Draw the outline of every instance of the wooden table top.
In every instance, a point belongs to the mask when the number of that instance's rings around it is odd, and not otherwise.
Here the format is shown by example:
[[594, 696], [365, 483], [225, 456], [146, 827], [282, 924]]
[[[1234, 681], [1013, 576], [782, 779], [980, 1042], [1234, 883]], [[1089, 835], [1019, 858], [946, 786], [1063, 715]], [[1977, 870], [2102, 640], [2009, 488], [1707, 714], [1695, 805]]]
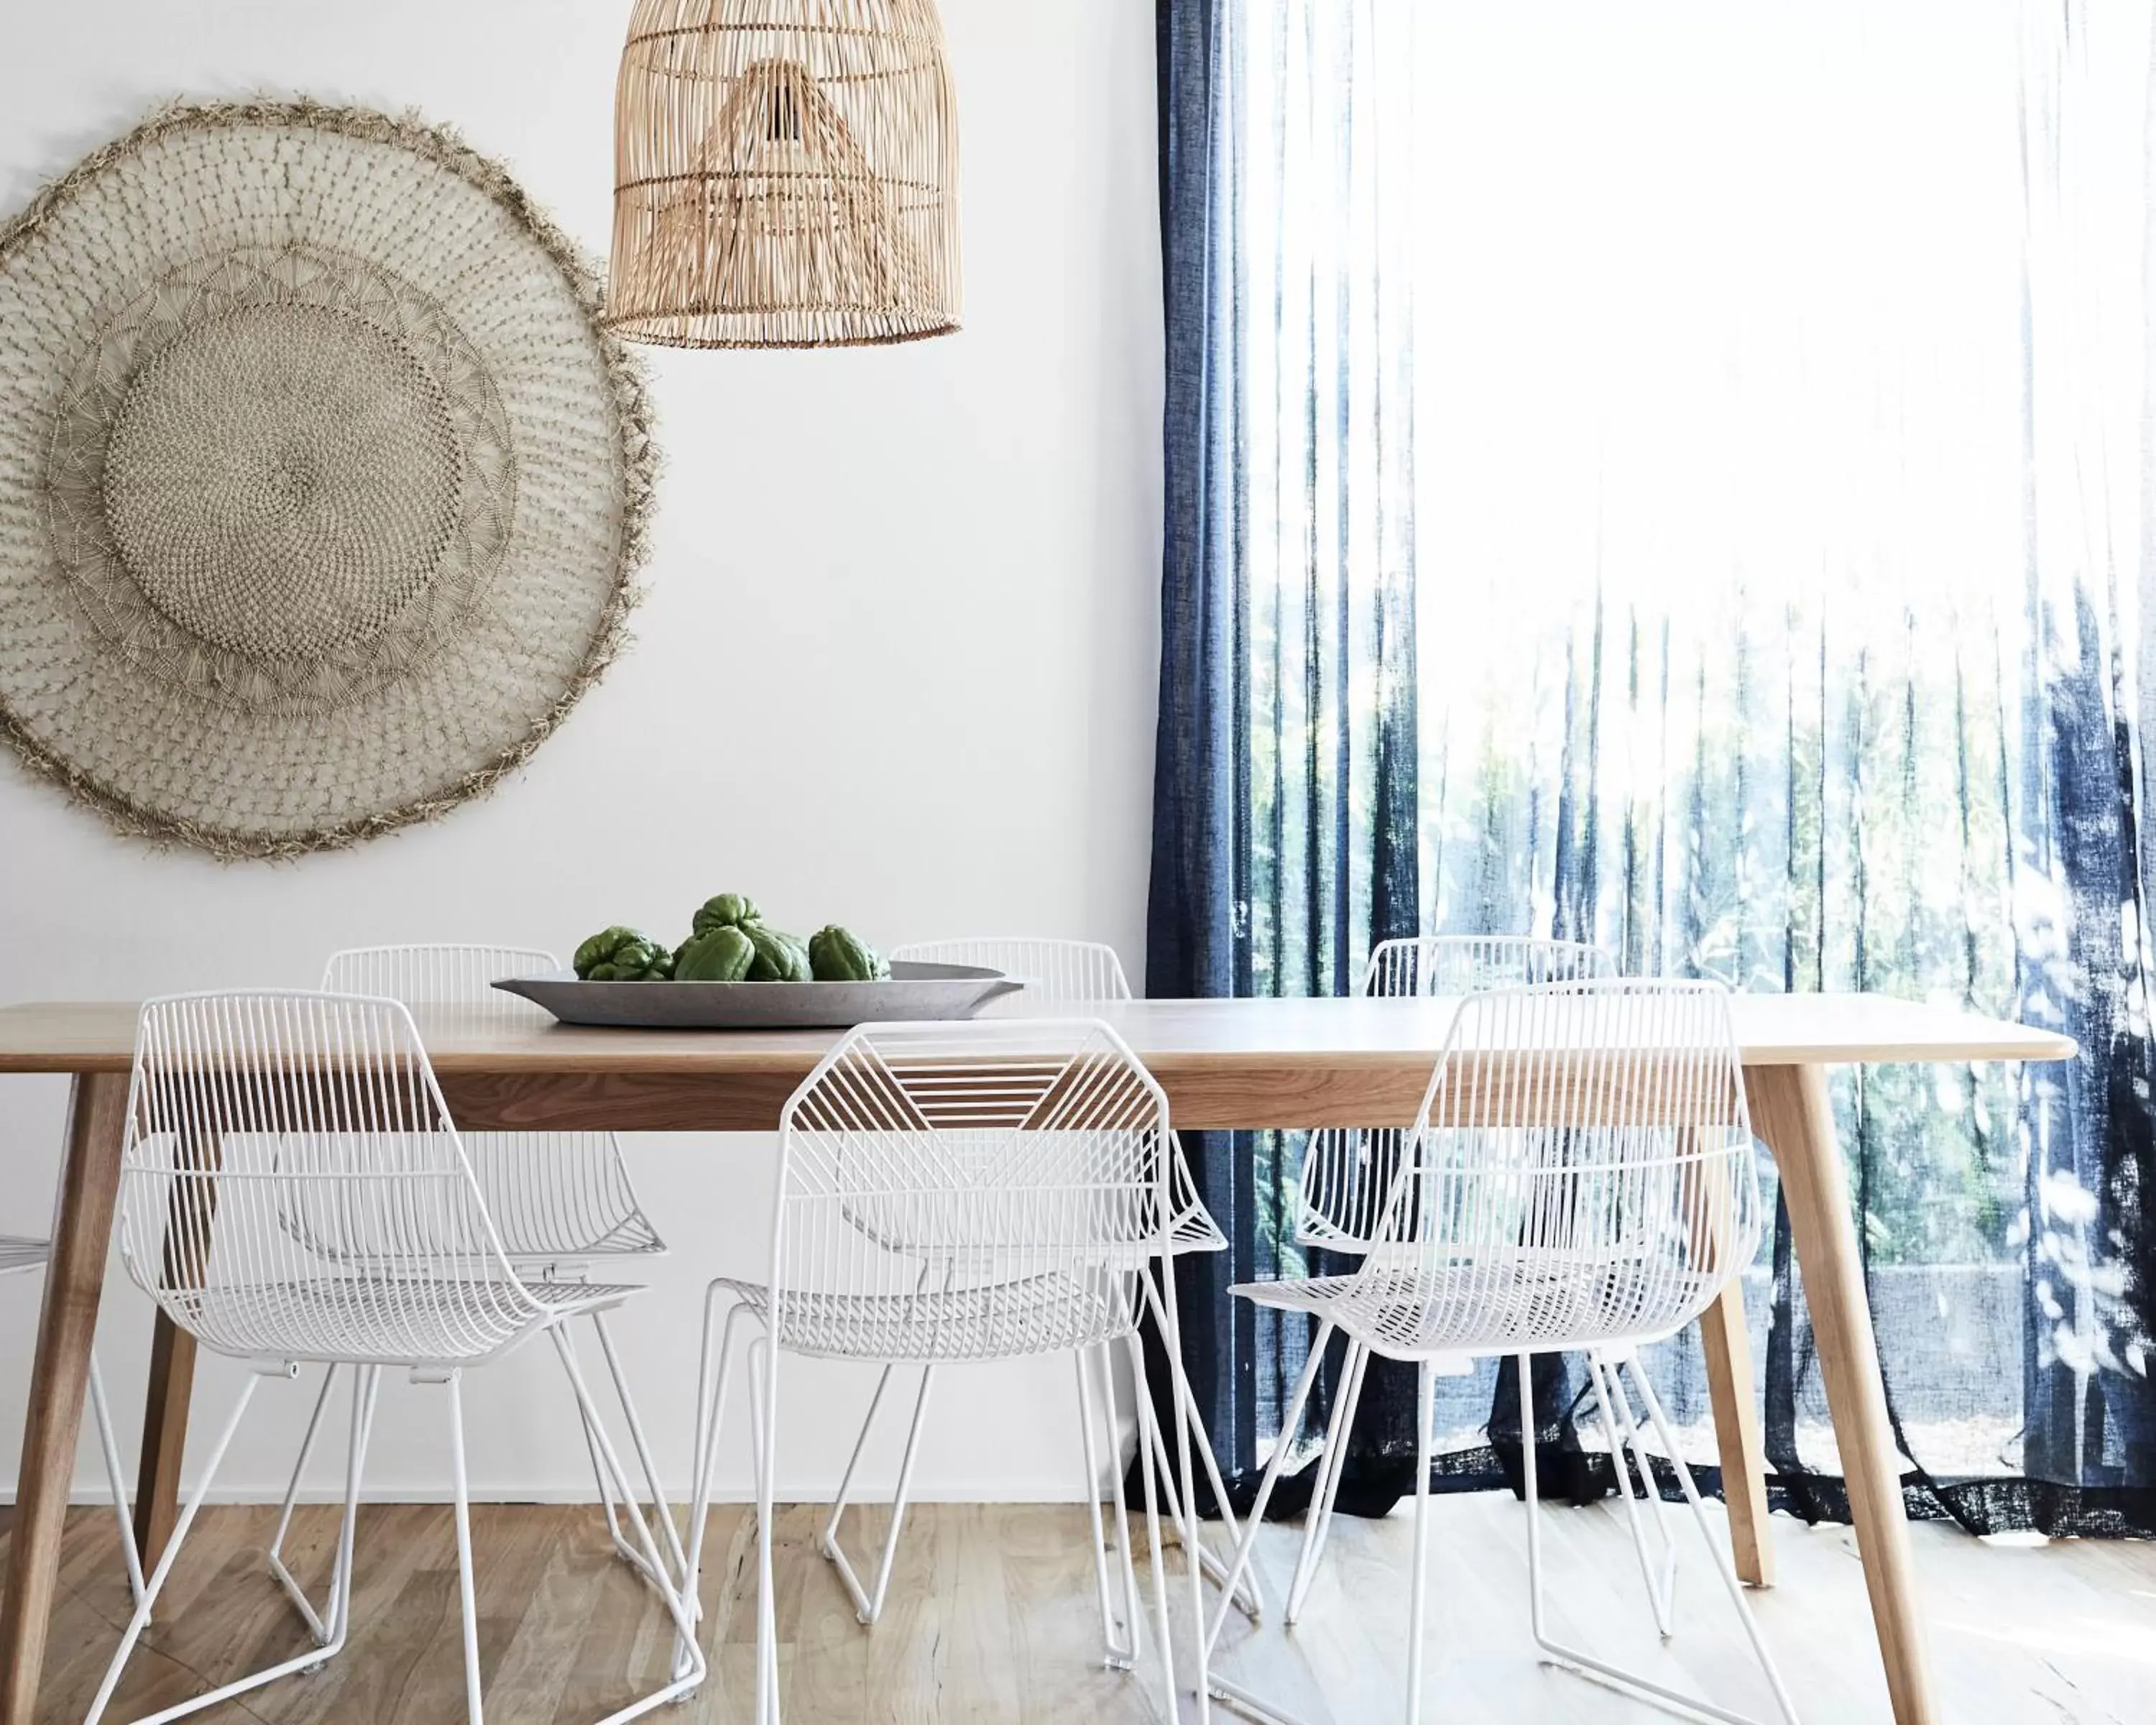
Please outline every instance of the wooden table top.
[[[1177, 1124], [1204, 1128], [1400, 1124], [1412, 1120], [1452, 1019], [1455, 1002], [1435, 998], [1140, 1001], [1088, 1007], [1116, 1028], [1166, 1089]], [[480, 1027], [421, 1010], [415, 1016], [454, 1116], [470, 1129], [609, 1127], [624, 1130], [765, 1130], [775, 1126], [782, 1103], [840, 1033], [639, 1031], [533, 1024]], [[2067, 1037], [1945, 1008], [1877, 995], [1734, 995], [1732, 1015], [1745, 1065], [1754, 1067], [1895, 1061], [2061, 1060], [2076, 1051]], [[131, 1003], [52, 1003], [0, 1008], [0, 1072], [124, 1072], [131, 1060], [138, 1006]]]
[[[1450, 1029], [1456, 1000], [1433, 999], [1211, 999], [1101, 1003], [1056, 1015], [1098, 1017], [1111, 1022], [1147, 1064], [1393, 1064], [1409, 1056], [1427, 1071]], [[1738, 994], [1731, 997], [1732, 1022], [1746, 1065], [2064, 1060], [2076, 1052], [2066, 1036], [1946, 1007], [1875, 994]], [[547, 1022], [476, 1027], [419, 1009], [416, 1014], [436, 1070], [442, 1073], [588, 1072], [726, 1073], [806, 1072], [841, 1034], [835, 1030], [694, 1032], [572, 1027]], [[0, 1008], [0, 1073], [126, 1070], [131, 1060], [140, 1004], [130, 1002], [28, 1003]]]

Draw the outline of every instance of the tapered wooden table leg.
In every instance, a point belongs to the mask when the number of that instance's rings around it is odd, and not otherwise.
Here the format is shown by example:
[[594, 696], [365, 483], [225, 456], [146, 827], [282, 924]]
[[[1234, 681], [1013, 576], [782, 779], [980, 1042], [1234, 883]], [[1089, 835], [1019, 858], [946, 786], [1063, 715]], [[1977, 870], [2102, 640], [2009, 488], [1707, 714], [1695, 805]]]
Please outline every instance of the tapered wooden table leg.
[[80, 1075], [74, 1081], [56, 1232], [48, 1266], [26, 1418], [4, 1602], [0, 1600], [0, 1725], [28, 1725], [33, 1717], [95, 1332], [110, 1237], [130, 1077], [121, 1072]]
[[1765, 1587], [1774, 1584], [1774, 1563], [1768, 1525], [1765, 1456], [1759, 1409], [1753, 1392], [1752, 1361], [1741, 1281], [1732, 1279], [1719, 1298], [1700, 1317], [1701, 1338], [1718, 1448], [1734, 1563], [1740, 1578], [1753, 1586]]
[[1748, 1067], [1746, 1076], [1753, 1125], [1775, 1156], [1843, 1471], [1895, 1719], [1902, 1725], [1936, 1725], [1938, 1717], [1927, 1661], [1901, 1488], [1898, 1458], [1888, 1418], [1843, 1163], [1838, 1146], [1823, 1066]]
[[156, 1563], [177, 1522], [180, 1474], [190, 1407], [197, 1348], [193, 1336], [179, 1329], [161, 1309], [155, 1317], [134, 1514], [136, 1538], [146, 1572]]
[[[177, 1327], [161, 1308], [155, 1319], [134, 1516], [137, 1542], [145, 1568], [156, 1564], [177, 1521], [180, 1478], [197, 1354], [196, 1337]], [[217, 1197], [215, 1183], [178, 1181], [167, 1199], [160, 1286], [168, 1288], [199, 1288], [207, 1272], [206, 1243], [212, 1236]], [[221, 1165], [222, 1143], [213, 1137], [184, 1136], [176, 1152], [183, 1167], [213, 1170]]]

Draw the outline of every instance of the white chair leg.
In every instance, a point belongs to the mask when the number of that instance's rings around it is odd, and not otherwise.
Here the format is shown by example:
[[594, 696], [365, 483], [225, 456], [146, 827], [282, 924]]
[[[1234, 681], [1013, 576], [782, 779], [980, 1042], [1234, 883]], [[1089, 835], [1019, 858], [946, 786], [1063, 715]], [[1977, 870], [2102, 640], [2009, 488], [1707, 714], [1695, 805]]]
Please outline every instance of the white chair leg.
[[1725, 1589], [1737, 1611], [1786, 1725], [1798, 1725], [1798, 1713], [1756, 1620], [1724, 1538], [1719, 1536], [1707, 1517], [1694, 1478], [1679, 1451], [1656, 1393], [1635, 1358], [1627, 1362], [1656, 1436], [1671, 1461], [1684, 1495]]
[[1072, 1350], [1078, 1400], [1083, 1489], [1088, 1512], [1098, 1607], [1101, 1614], [1104, 1648], [1112, 1651], [1116, 1643], [1109, 1577], [1106, 1529], [1101, 1510], [1098, 1451], [1094, 1428], [1095, 1409], [1086, 1348], [1079, 1348]]
[[1137, 1449], [1145, 1504], [1157, 1651], [1160, 1668], [1163, 1710], [1173, 1718], [1177, 1708], [1170, 1618], [1157, 1489], [1157, 1471], [1151, 1428], [1154, 1416], [1139, 1340], [1135, 1330], [1125, 1338], [1132, 1365], [1138, 1435]]
[[139, 1607], [144, 1599], [146, 1585], [131, 1513], [131, 1507], [122, 1463], [96, 1353], [93, 1348], [89, 1364], [89, 1394], [118, 1525], [120, 1543], [132, 1601]]
[[[730, 1306], [715, 1356], [711, 1343], [711, 1307], [707, 1299], [703, 1348], [700, 1364], [693, 1470], [694, 1476], [684, 1588], [685, 1599], [692, 1620], [701, 1620], [701, 1564], [716, 1465], [717, 1435], [731, 1376], [736, 1325], [748, 1308], [739, 1303]], [[691, 1649], [680, 1649], [675, 1675], [684, 1670]]]
[[[624, 1513], [635, 1536], [634, 1565], [677, 1618], [677, 1628], [685, 1620], [680, 1590], [665, 1559], [645, 1511], [606, 1429], [564, 1325], [548, 1331], [567, 1376], [578, 1408], [594, 1440], [612, 1489], [619, 1494]], [[634, 1424], [633, 1400], [629, 1414]], [[625, 1381], [618, 1386], [626, 1396]]]
[[[886, 1594], [910, 1493], [919, 1443], [935, 1369], [932, 1363], [923, 1366], [891, 1510], [891, 1519], [879, 1559], [873, 1592], [866, 1590], [836, 1538], [836, 1511], [822, 1543], [823, 1553], [833, 1564], [854, 1604], [859, 1622], [872, 1627], [879, 1617]], [[865, 1424], [860, 1440], [865, 1442], [869, 1429]]]
[[[642, 1573], [643, 1559], [622, 1525], [618, 1494], [602, 1460], [598, 1439], [588, 1418], [583, 1418], [580, 1409], [580, 1426], [608, 1536], [618, 1558]], [[574, 1336], [562, 1332], [562, 1338], [572, 1349], [575, 1347]]]
[[[695, 1619], [679, 1586], [674, 1581], [636, 1491], [606, 1430], [563, 1325], [549, 1330], [574, 1394], [580, 1416], [593, 1435], [610, 1483], [609, 1488], [619, 1492], [636, 1541], [638, 1571], [649, 1581], [673, 1619], [677, 1647], [677, 1660], [666, 1686], [605, 1717], [599, 1725], [619, 1725], [686, 1695], [701, 1682], [707, 1671], [695, 1632]], [[625, 1401], [625, 1416], [634, 1430], [640, 1425], [624, 1378], [617, 1378], [617, 1388]]]
[[[275, 1528], [266, 1549], [267, 1563], [273, 1578], [276, 1579], [319, 1642], [326, 1645], [335, 1634], [329, 1622], [319, 1615], [283, 1560], [282, 1548], [293, 1516], [305, 1466], [311, 1457], [339, 1368], [333, 1364], [326, 1366], [295, 1461]], [[357, 1410], [361, 1392], [359, 1379], [364, 1372], [354, 1368], [354, 1408]]]
[[1409, 1725], [1415, 1725], [1420, 1717], [1425, 1659], [1429, 1553], [1429, 1525], [1430, 1475], [1433, 1443], [1435, 1376], [1429, 1362], [1422, 1362], [1417, 1368], [1415, 1518], [1413, 1548], [1406, 1717]]
[[[1717, 1725], [1757, 1725], [1748, 1716], [1671, 1689], [1645, 1676], [1555, 1640], [1548, 1632], [1544, 1615], [1530, 1359], [1519, 1356], [1524, 1483], [1527, 1504], [1532, 1626], [1536, 1641], [1548, 1661], [1682, 1717], [1716, 1722]], [[1717, 1538], [1645, 1375], [1634, 1365], [1633, 1376], [1659, 1438], [1671, 1456], [1705, 1541], [1768, 1678], [1785, 1725], [1797, 1725], [1797, 1716], [1757, 1627], [1726, 1549]]]
[[1657, 1486], [1645, 1443], [1645, 1435], [1616, 1368], [1622, 1358], [1630, 1357], [1632, 1351], [1627, 1349], [1624, 1356], [1604, 1354], [1604, 1364], [1616, 1396], [1616, 1409], [1622, 1435], [1628, 1445], [1642, 1494], [1656, 1512], [1651, 1521], [1661, 1543], [1662, 1560], [1660, 1579], [1662, 1614], [1673, 1623], [1677, 1539], [1673, 1525], [1673, 1510]]
[[365, 1460], [377, 1408], [381, 1367], [354, 1368], [353, 1419], [347, 1445], [346, 1474], [338, 1550], [333, 1563], [331, 1594], [331, 1637], [321, 1660], [304, 1669], [312, 1671], [344, 1646], [350, 1633], [352, 1592], [356, 1566], [357, 1514], [363, 1479]]
[[1281, 1432], [1248, 1517], [1219, 1604], [1201, 1639], [1207, 1683], [1211, 1693], [1267, 1725], [1296, 1725], [1291, 1717], [1281, 1712], [1254, 1692], [1221, 1676], [1210, 1666], [1210, 1656], [1230, 1609], [1235, 1584], [1252, 1563], [1255, 1543], [1262, 1530], [1265, 1512], [1291, 1446], [1288, 1439], [1297, 1429], [1334, 1327], [1329, 1321], [1321, 1323], [1281, 1421]]
[[[1329, 1466], [1329, 1472], [1322, 1474], [1305, 1523], [1304, 1543], [1291, 1586], [1291, 1599], [1286, 1621], [1296, 1622], [1320, 1568], [1332, 1524], [1346, 1459], [1346, 1435], [1351, 1432], [1368, 1364], [1368, 1351], [1351, 1345], [1349, 1355], [1361, 1354], [1353, 1363], [1351, 1379], [1348, 1361], [1343, 1361], [1344, 1424], [1337, 1434], [1330, 1426], [1322, 1465]], [[1435, 1378], [1466, 1375], [1472, 1367], [1455, 1357], [1440, 1357], [1428, 1362]]]
[[1546, 1630], [1542, 1575], [1536, 1424], [1532, 1404], [1532, 1357], [1523, 1353], [1516, 1357], [1520, 1410], [1523, 1497], [1527, 1510], [1531, 1631], [1538, 1646], [1547, 1651], [1552, 1648]]
[[1120, 1553], [1128, 1644], [1122, 1660], [1122, 1669], [1135, 1669], [1142, 1619], [1138, 1594], [1134, 1548], [1120, 1446], [1121, 1436], [1119, 1412], [1116, 1394], [1112, 1343], [1101, 1343], [1098, 1349], [1103, 1393], [1104, 1426], [1112, 1464], [1110, 1470], [1111, 1501]]
[[[1170, 1522], [1177, 1530], [1178, 1542], [1196, 1552], [1199, 1567], [1217, 1584], [1225, 1580], [1227, 1563], [1199, 1538], [1198, 1517], [1183, 1512], [1183, 1495], [1174, 1482], [1178, 1469], [1168, 1452], [1165, 1439], [1157, 1421], [1150, 1428], [1163, 1506]], [[1209, 1482], [1230, 1541], [1229, 1550], [1240, 1535], [1209, 1445], [1193, 1411], [1186, 1405], [1187, 1424], [1184, 1435], [1196, 1458], [1202, 1459], [1212, 1477]], [[1262, 1600], [1255, 1573], [1246, 1574], [1234, 1596], [1237, 1604], [1253, 1622], [1261, 1621]]]
[[1088, 1512], [1097, 1599], [1101, 1620], [1104, 1666], [1110, 1669], [1128, 1669], [1131, 1661], [1118, 1638], [1110, 1578], [1106, 1526], [1101, 1507], [1099, 1461], [1100, 1450], [1095, 1427], [1097, 1409], [1092, 1391], [1089, 1348], [1074, 1348], [1072, 1357], [1076, 1374], [1085, 1498]]
[[822, 1536], [821, 1547], [828, 1557], [835, 1547], [843, 1513], [850, 1502], [852, 1484], [896, 1365], [886, 1362], [879, 1373], [871, 1399], [852, 1448]]
[[[827, 1557], [838, 1560], [837, 1541], [843, 1515], [850, 1501], [852, 1485], [896, 1368], [895, 1362], [883, 1364], [865, 1418], [857, 1435], [833, 1504], [819, 1547]], [[916, 1292], [926, 1288], [933, 1270], [932, 1264], [923, 1262], [916, 1284]], [[925, 1383], [921, 1394], [926, 1396]]]
[[[363, 1454], [372, 1423], [380, 1368], [370, 1366], [352, 1368], [352, 1391], [343, 1517], [340, 1546], [333, 1566], [327, 1616], [319, 1615], [281, 1558], [281, 1544], [289, 1526], [299, 1475], [297, 1467], [269, 1553], [270, 1568], [325, 1651], [320, 1663], [326, 1661], [331, 1650], [341, 1645], [347, 1631], [339, 1600], [348, 1594], [349, 1543], [353, 1535]], [[302, 1449], [301, 1465], [318, 1430], [334, 1368], [318, 1394]]]
[[[348, 1449], [344, 1515], [331, 1579], [328, 1641], [291, 1658], [145, 1717], [135, 1725], [160, 1725], [218, 1705], [292, 1674], [316, 1670], [342, 1651], [348, 1638], [357, 1507], [373, 1408], [371, 1389], [363, 1398], [356, 1394], [351, 1445]], [[204, 1466], [203, 1473], [167, 1543], [85, 1718], [85, 1725], [96, 1725], [108, 1706], [125, 1666], [151, 1616], [151, 1612], [262, 1377], [273, 1374], [266, 1369], [250, 1373]]]
[[[547, 1331], [575, 1392], [577, 1411], [598, 1481], [599, 1499], [616, 1555], [664, 1596], [679, 1593], [681, 1584], [676, 1567], [670, 1567], [654, 1541], [636, 1490], [619, 1463], [593, 1399], [589, 1395], [571, 1327], [562, 1323]], [[617, 1377], [617, 1389], [625, 1389]]]
[[640, 1469], [650, 1495], [651, 1513], [659, 1522], [677, 1589], [686, 1574], [686, 1560], [670, 1507], [665, 1498], [654, 1457], [603, 1311], [592, 1313], [592, 1320]]
[[[1204, 1468], [1231, 1551], [1240, 1538], [1240, 1530], [1232, 1509], [1209, 1436], [1202, 1420], [1181, 1359], [1179, 1348], [1163, 1344], [1163, 1351], [1169, 1361], [1173, 1391], [1196, 1455]], [[1234, 1596], [1253, 1623], [1263, 1620], [1263, 1592], [1255, 1568], [1246, 1573]], [[1166, 1334], [1158, 1287], [1151, 1273], [1142, 1273], [1139, 1281], [1147, 1308], [1159, 1335]], [[1210, 1548], [1200, 1544], [1198, 1553], [1206, 1572], [1217, 1584], [1224, 1582], [1227, 1566]], [[1183, 1522], [1181, 1511], [1171, 1491], [1170, 1514], [1179, 1527]]]
[[[1178, 1391], [1185, 1404], [1191, 1439], [1197, 1457], [1202, 1462], [1231, 1551], [1240, 1538], [1240, 1527], [1234, 1512], [1209, 1436], [1200, 1420], [1179, 1357], [1172, 1360]], [[1253, 1568], [1246, 1572], [1237, 1590], [1232, 1595], [1253, 1624], [1263, 1621], [1264, 1594], [1260, 1574]], [[1217, 1583], [1224, 1584], [1227, 1563], [1207, 1547], [1200, 1551], [1207, 1571]]]
[[[773, 1533], [778, 1399], [776, 1352], [762, 1339], [752, 1343], [751, 1372], [756, 1421], [762, 1434], [757, 1447], [758, 1566], [757, 1725], [781, 1725], [778, 1686]], [[759, 1368], [768, 1359], [768, 1372]]]
[[588, 1425], [583, 1425], [582, 1431], [600, 1507], [609, 1537], [617, 1555], [625, 1561], [633, 1561], [632, 1550], [621, 1527], [616, 1501], [599, 1457], [597, 1444]]
[[1368, 1350], [1351, 1339], [1344, 1354], [1339, 1391], [1328, 1424], [1315, 1493], [1306, 1513], [1303, 1539], [1285, 1606], [1285, 1620], [1291, 1625], [1298, 1621], [1330, 1529], [1332, 1507], [1344, 1471], [1344, 1454], [1359, 1398]]
[[[186, 1502], [176, 1526], [152, 1571], [85, 1717], [85, 1725], [98, 1725], [116, 1690], [126, 1665], [148, 1622], [154, 1603], [162, 1588], [259, 1381], [259, 1374], [249, 1374], [207, 1462], [193, 1495]], [[155, 1721], [167, 1720], [195, 1712], [302, 1666], [318, 1656], [311, 1651], [304, 1657], [152, 1716]]]
[[[1192, 1454], [1195, 1408], [1182, 1373], [1178, 1294], [1171, 1264], [1164, 1259], [1160, 1295], [1165, 1310], [1156, 1308], [1155, 1317], [1169, 1369], [1177, 1438], [1176, 1475], [1187, 1517], [1188, 1561], [1186, 1568], [1194, 1668], [1194, 1684], [1197, 1725], [1210, 1725], [1212, 1695], [1207, 1678], [1208, 1657], [1204, 1634], [1204, 1558], [1208, 1555], [1199, 1537]], [[1235, 1602], [1238, 1587], [1224, 1581], [1222, 1590], [1230, 1603]], [[1141, 1271], [1141, 1280], [1150, 1286], [1152, 1277]], [[1220, 1505], [1224, 1516], [1229, 1513], [1224, 1499]], [[1132, 1346], [1138, 1348], [1139, 1338], [1133, 1333]]]
[[[1641, 1579], [1661, 1636], [1666, 1640], [1673, 1634], [1667, 1599], [1658, 1581], [1640, 1507], [1634, 1493], [1632, 1476], [1628, 1466], [1614, 1413], [1614, 1368], [1607, 1368], [1595, 1350], [1589, 1350], [1588, 1367], [1598, 1403], [1599, 1422], [1615, 1471], [1617, 1488], [1622, 1499]], [[1652, 1492], [1651, 1476], [1646, 1483]]]
[[482, 1690], [474, 1584], [465, 1453], [461, 1407], [460, 1373], [452, 1368], [445, 1375], [451, 1438], [454, 1531], [456, 1536], [467, 1718], [471, 1725], [483, 1725]]

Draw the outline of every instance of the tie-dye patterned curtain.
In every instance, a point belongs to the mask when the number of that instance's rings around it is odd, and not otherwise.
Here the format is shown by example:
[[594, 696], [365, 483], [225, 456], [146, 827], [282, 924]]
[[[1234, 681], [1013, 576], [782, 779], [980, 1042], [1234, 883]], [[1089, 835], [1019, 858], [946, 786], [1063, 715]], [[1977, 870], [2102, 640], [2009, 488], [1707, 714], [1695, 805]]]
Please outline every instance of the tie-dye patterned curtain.
[[[2065, 1068], [1880, 1068], [1841, 1075], [1836, 1091], [1889, 1391], [1915, 1504], [1977, 1526], [2087, 1529], [2156, 1522], [2156, 1397], [2148, 1380], [2156, 1259], [2140, 786], [2143, 696], [2156, 645], [2139, 613], [2152, 557], [2147, 0], [1651, 4], [1453, 9], [1399, 0], [1162, 0], [1163, 227], [1168, 290], [1168, 546], [1150, 983], [1154, 993], [1344, 993], [1372, 939], [1404, 932], [1548, 932], [1605, 944], [1636, 973], [1713, 974], [1748, 989], [1878, 989], [2062, 1027], [2084, 1051]], [[1299, 1139], [1209, 1140], [1199, 1160], [1234, 1261], [1189, 1266], [1192, 1363], [1231, 1473], [1263, 1461], [1307, 1332], [1216, 1298], [1227, 1281], [1304, 1269], [1281, 1220]], [[1784, 1222], [1748, 1286], [1779, 1491], [1804, 1513], [1845, 1512]], [[1348, 1494], [1377, 1507], [1404, 1486], [1412, 1440], [1405, 1386], [1373, 1386], [1358, 1423]], [[1493, 1481], [1516, 1440], [1490, 1374], [1446, 1384], [1447, 1476]], [[1577, 1381], [1552, 1368], [1543, 1434], [1591, 1490], [1602, 1471], [1573, 1430]], [[1702, 1461], [1712, 1461], [1695, 1343], [1681, 1340], [1660, 1363]]]

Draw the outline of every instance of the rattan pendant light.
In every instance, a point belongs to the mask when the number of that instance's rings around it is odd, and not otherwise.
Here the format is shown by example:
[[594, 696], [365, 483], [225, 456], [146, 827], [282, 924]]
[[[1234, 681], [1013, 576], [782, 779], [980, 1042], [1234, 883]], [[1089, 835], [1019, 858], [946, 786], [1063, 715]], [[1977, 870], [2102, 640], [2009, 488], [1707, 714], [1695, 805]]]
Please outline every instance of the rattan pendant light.
[[896, 342], [947, 333], [959, 326], [956, 112], [934, 0], [636, 0], [620, 69], [616, 108], [617, 185], [607, 321], [629, 339], [684, 347], [824, 347]]

